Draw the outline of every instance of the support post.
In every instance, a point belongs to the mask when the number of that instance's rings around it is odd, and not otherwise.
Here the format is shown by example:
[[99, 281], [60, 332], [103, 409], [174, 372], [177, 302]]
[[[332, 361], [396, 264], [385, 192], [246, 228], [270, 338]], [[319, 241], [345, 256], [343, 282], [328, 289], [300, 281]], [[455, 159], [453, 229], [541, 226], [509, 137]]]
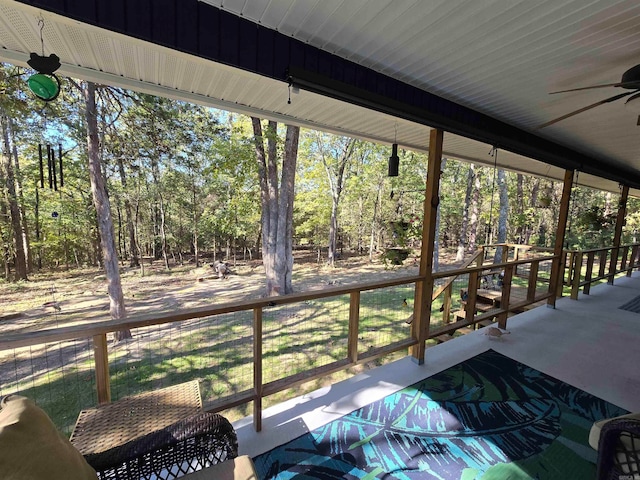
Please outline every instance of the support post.
[[622, 229], [625, 223], [626, 208], [627, 204], [629, 189], [628, 185], [624, 185], [622, 189], [617, 216], [614, 236], [613, 249], [611, 253], [611, 259], [609, 269], [609, 273], [607, 281], [608, 284], [613, 284], [616, 270], [620, 244], [621, 242]]
[[529, 274], [527, 290], [527, 301], [532, 302], [534, 301], [536, 294], [539, 266], [540, 260], [536, 260], [531, 262], [530, 270]]
[[573, 270], [573, 274], [571, 294], [571, 299], [576, 300], [578, 299], [580, 285], [581, 273], [583, 262], [583, 252], [581, 251], [574, 256], [575, 261]]
[[631, 258], [630, 258], [626, 274], [627, 277], [631, 277], [633, 269], [635, 265], [637, 260], [638, 250], [638, 246], [637, 244], [632, 246], [631, 253]]
[[598, 277], [600, 278], [604, 278], [604, 274], [606, 266], [607, 250], [608, 249], [604, 249], [599, 252], [599, 264]]
[[422, 279], [416, 282], [414, 306], [414, 322], [412, 322], [412, 335], [419, 343], [411, 348], [411, 355], [418, 364], [424, 364], [426, 341], [428, 337], [432, 302], [433, 284], [433, 259], [436, 228], [436, 220], [439, 202], [439, 184], [440, 180], [444, 131], [439, 129], [432, 129], [430, 134], [428, 164], [422, 233], [421, 260], [420, 258], [419, 274]]
[[585, 285], [583, 288], [583, 295], [590, 295], [590, 288], [592, 279], [593, 267], [595, 256], [595, 252], [591, 251], [587, 255], [587, 262], [585, 276]]
[[510, 307], [510, 299], [512, 280], [513, 280], [514, 266], [510, 265], [505, 268], [505, 274], [503, 280], [502, 293], [501, 295], [500, 308], [506, 311], [502, 312], [504, 313], [499, 314], [497, 319], [499, 328], [506, 329], [507, 325], [508, 312]]
[[348, 357], [350, 361], [355, 364], [358, 360], [358, 344], [359, 322], [360, 291], [353, 291], [350, 295], [349, 325], [348, 340]]
[[254, 340], [253, 344], [254, 350], [254, 388], [253, 411], [253, 424], [256, 432], [260, 432], [262, 428], [262, 394], [263, 382], [262, 359], [262, 331], [263, 329], [262, 308], [258, 307], [253, 310], [253, 330]]
[[111, 399], [108, 355], [106, 334], [93, 335], [94, 358], [95, 368], [96, 384], [98, 403], [103, 404], [110, 403]]
[[555, 240], [554, 250], [554, 254], [557, 258], [553, 260], [550, 279], [549, 292], [553, 294], [548, 298], [547, 306], [555, 308], [557, 288], [563, 282], [561, 277], [563, 270], [560, 265], [565, 237], [566, 227], [569, 212], [569, 208], [574, 172], [573, 170], [567, 170], [565, 171], [563, 188]]
[[451, 313], [452, 299], [453, 283], [451, 283], [445, 290], [443, 293], [444, 297], [443, 298], [443, 324], [449, 324], [451, 321]]

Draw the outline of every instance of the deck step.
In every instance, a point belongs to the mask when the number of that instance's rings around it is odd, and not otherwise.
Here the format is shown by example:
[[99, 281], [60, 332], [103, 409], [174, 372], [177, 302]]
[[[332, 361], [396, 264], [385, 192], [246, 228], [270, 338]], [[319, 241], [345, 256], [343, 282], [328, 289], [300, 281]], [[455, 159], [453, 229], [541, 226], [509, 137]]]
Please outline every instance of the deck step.
[[432, 338], [439, 344], [447, 341], [452, 340], [454, 337], [450, 334], [443, 334]]
[[493, 324], [494, 322], [495, 324], [494, 320], [490, 319], [486, 319], [479, 322], [477, 322], [477, 325], [481, 327], [485, 327]]

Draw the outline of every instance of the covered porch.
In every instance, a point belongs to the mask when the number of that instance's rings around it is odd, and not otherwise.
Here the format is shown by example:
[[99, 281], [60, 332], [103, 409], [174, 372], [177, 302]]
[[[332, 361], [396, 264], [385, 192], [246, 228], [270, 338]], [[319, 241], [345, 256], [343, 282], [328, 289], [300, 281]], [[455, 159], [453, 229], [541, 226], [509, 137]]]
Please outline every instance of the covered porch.
[[566, 297], [557, 301], [556, 309], [541, 307], [516, 315], [509, 320], [510, 335], [495, 339], [483, 334], [483, 329], [427, 349], [425, 363], [420, 366], [407, 357], [306, 395], [288, 400], [263, 412], [263, 431], [255, 432], [251, 416], [233, 423], [239, 436], [240, 452], [253, 456], [259, 455], [346, 414], [487, 350], [492, 349], [524, 364], [632, 412], [640, 410], [640, 381], [637, 370], [640, 360], [638, 323], [640, 314], [619, 308], [640, 295], [640, 275], [635, 273], [630, 277], [618, 278], [614, 285], [600, 284], [593, 288], [590, 295], [580, 295], [579, 302]]
[[[3, 393], [25, 392], [39, 398], [63, 429], [72, 430], [78, 411], [122, 396], [201, 378], [205, 410], [216, 411], [249, 404], [251, 415], [235, 423], [242, 454], [257, 455], [351, 411], [482, 352], [489, 348], [628, 410], [638, 411], [640, 383], [637, 373], [638, 314], [618, 308], [640, 294], [638, 245], [620, 246], [627, 198], [640, 192], [635, 125], [608, 105], [601, 110], [607, 129], [594, 129], [590, 119], [540, 132], [539, 124], [590, 103], [571, 95], [555, 102], [546, 99], [548, 89], [574, 87], [575, 76], [582, 75], [583, 65], [573, 65], [559, 75], [554, 68], [577, 55], [572, 48], [546, 60], [542, 69], [537, 55], [520, 55], [520, 33], [514, 35], [508, 55], [497, 47], [482, 75], [458, 75], [452, 66], [445, 75], [428, 76], [438, 68], [421, 68], [423, 48], [418, 41], [408, 53], [402, 22], [390, 26], [388, 12], [379, 11], [372, 16], [390, 29], [355, 27], [367, 34], [354, 42], [341, 35], [342, 47], [329, 48], [329, 40], [314, 37], [319, 21], [298, 1], [300, 30], [284, 21], [286, 36], [270, 5], [263, 6], [272, 22], [258, 28], [240, 2], [162, 2], [165, 8], [147, 16], [148, 2], [121, 2], [105, 16], [105, 2], [1, 1], [0, 7], [10, 21], [0, 20], [6, 35], [0, 57], [22, 66], [28, 52], [39, 48], [36, 24], [42, 9], [46, 14], [47, 33], [64, 61], [61, 73], [219, 107], [429, 152], [420, 271], [414, 276], [281, 297], [164, 313], [0, 337], [0, 351], [6, 354]], [[441, 158], [445, 155], [565, 181], [554, 251], [525, 258], [503, 256], [503, 262], [487, 267], [484, 254], [457, 272], [432, 272], [432, 263]], [[602, 250], [576, 253], [562, 251], [571, 189], [578, 184], [614, 192], [622, 187], [614, 245]], [[410, 348], [409, 356], [309, 394], [263, 410], [262, 399], [324, 375]], [[483, 278], [497, 271], [504, 275], [499, 304], [477, 310]], [[503, 338], [493, 338], [478, 330], [434, 346], [428, 342], [492, 320], [511, 332]], [[604, 28], [598, 19], [633, 8], [612, 1], [609, 9], [593, 7], [584, 13], [593, 29]], [[547, 4], [529, 30], [543, 36], [555, 9]], [[527, 59], [535, 88], [510, 68], [510, 58]], [[378, 32], [387, 30], [394, 50], [364, 48]], [[545, 45], [572, 44], [570, 35], [592, 35], [567, 28]], [[114, 332], [134, 329], [134, 340], [107, 348]], [[407, 70], [385, 62], [404, 50]], [[509, 90], [502, 87], [493, 74], [509, 70]], [[529, 17], [524, 1], [512, 10], [513, 17]], [[571, 287], [572, 298], [556, 299], [564, 284]], [[501, 150], [500, 163], [487, 157], [489, 147]], [[474, 9], [466, 8], [467, 27], [475, 22]], [[599, 66], [593, 77], [613, 81]], [[299, 327], [313, 339], [299, 342]], [[468, 47], [475, 43], [473, 35], [459, 40]], [[614, 67], [623, 71], [629, 61], [616, 60]], [[575, 2], [566, 2], [566, 11], [579, 11]], [[164, 23], [178, 16], [173, 28], [164, 30]], [[362, 46], [354, 51], [340, 51], [347, 44]], [[519, 291], [511, 288], [515, 278], [522, 278]], [[398, 308], [408, 297], [414, 307]], [[444, 11], [442, 19], [464, 13]], [[492, 14], [502, 14], [501, 5], [494, 5]], [[321, 310], [330, 321], [317, 322]], [[412, 9], [406, 6], [404, 20], [412, 16]], [[147, 371], [145, 385], [136, 375]], [[582, 24], [574, 16], [566, 25]], [[591, 282], [610, 280], [590, 289]], [[72, 364], [59, 361], [72, 356]]]

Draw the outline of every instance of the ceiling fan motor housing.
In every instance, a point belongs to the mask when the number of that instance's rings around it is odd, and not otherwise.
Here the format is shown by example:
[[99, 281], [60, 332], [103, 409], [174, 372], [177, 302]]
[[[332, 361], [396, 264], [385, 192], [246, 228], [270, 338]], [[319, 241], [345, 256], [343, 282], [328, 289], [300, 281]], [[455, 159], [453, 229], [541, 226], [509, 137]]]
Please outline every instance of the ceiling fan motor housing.
[[624, 88], [629, 89], [640, 89], [640, 65], [636, 65], [625, 72], [622, 76], [621, 83], [624, 85], [619, 85]]

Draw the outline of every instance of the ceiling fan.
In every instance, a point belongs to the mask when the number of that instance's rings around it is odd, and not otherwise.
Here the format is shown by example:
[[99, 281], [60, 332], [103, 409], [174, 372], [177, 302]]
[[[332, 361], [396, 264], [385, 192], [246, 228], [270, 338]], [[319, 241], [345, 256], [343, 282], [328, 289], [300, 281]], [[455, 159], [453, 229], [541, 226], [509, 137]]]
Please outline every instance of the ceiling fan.
[[[549, 94], [555, 94], [593, 89], [611, 87], [617, 87], [626, 89], [631, 91], [626, 92], [615, 95], [556, 118], [537, 127], [537, 129], [541, 129], [566, 119], [594, 108], [600, 105], [613, 102], [625, 97], [629, 97], [624, 104], [626, 104], [640, 98], [640, 65], [637, 65], [624, 72], [620, 82], [569, 89], [552, 92]], [[636, 124], [640, 125], [640, 115]]]

